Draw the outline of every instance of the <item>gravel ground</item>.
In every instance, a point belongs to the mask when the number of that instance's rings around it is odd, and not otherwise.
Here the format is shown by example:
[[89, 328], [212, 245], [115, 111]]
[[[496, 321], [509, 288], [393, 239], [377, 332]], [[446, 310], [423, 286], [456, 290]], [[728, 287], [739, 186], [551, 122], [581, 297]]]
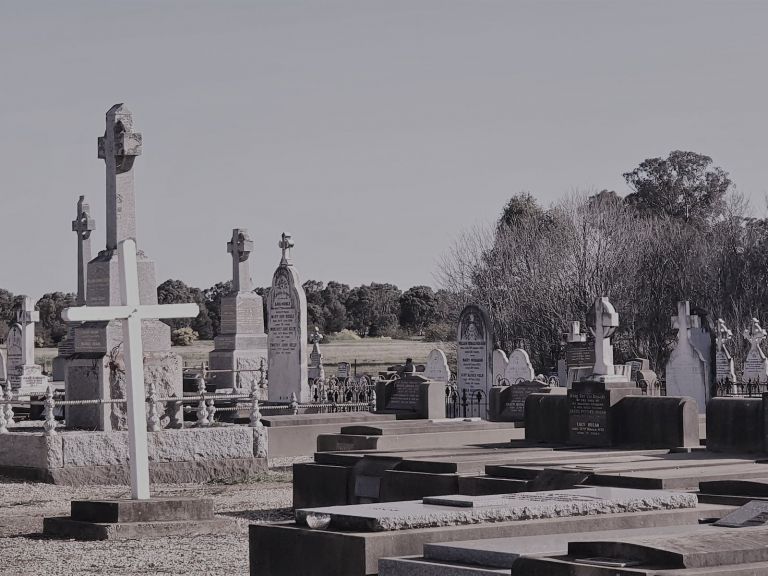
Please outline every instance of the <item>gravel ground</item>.
[[247, 484], [194, 484], [152, 485], [153, 496], [204, 496], [214, 498], [216, 514], [231, 520], [231, 531], [228, 535], [187, 537], [169, 537], [145, 540], [84, 542], [47, 538], [41, 535], [43, 518], [47, 516], [67, 516], [71, 499], [128, 498], [129, 488], [118, 486], [97, 486], [77, 487], [21, 482], [0, 476], [0, 576], [61, 576], [99, 574], [119, 576], [140, 575], [248, 575], [248, 551], [247, 526], [253, 523], [278, 521], [291, 518], [292, 483], [289, 470], [292, 463], [306, 459], [284, 459], [273, 462], [270, 473]]

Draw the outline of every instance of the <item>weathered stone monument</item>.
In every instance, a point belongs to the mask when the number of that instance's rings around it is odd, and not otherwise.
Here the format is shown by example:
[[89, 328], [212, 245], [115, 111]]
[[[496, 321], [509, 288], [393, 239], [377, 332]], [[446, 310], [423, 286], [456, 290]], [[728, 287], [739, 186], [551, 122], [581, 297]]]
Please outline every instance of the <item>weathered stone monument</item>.
[[[81, 307], [86, 304], [87, 269], [87, 265], [91, 258], [91, 234], [95, 228], [95, 221], [90, 215], [90, 207], [83, 195], [78, 198], [76, 218], [71, 222], [72, 231], [77, 234], [77, 259], [78, 263], [76, 304]], [[75, 351], [74, 334], [75, 324], [68, 324], [66, 337], [58, 344], [58, 356], [52, 361], [53, 381], [64, 381], [66, 376], [66, 370], [69, 360]]]
[[7, 339], [8, 370], [8, 380], [12, 389], [20, 395], [25, 395], [45, 392], [48, 380], [42, 373], [42, 367], [35, 364], [34, 353], [35, 332], [34, 324], [39, 321], [39, 312], [35, 310], [32, 298], [23, 295], [20, 308], [16, 312], [16, 322], [10, 328]]
[[587, 379], [575, 382], [568, 391], [569, 439], [570, 443], [593, 445], [611, 445], [614, 441], [615, 435], [616, 417], [611, 408], [627, 395], [639, 394], [639, 390], [629, 380], [629, 374], [619, 374], [613, 362], [613, 350], [610, 339], [619, 325], [619, 315], [606, 297], [596, 298], [588, 317], [588, 324], [595, 339], [595, 363], [591, 374]]
[[[489, 392], [492, 385], [492, 357], [493, 329], [487, 312], [478, 305], [473, 304], [466, 305], [460, 314], [457, 329], [457, 386], [461, 397], [466, 393], [467, 397], [474, 399], [480, 398], [480, 403], [487, 403]], [[486, 416], [482, 412], [479, 416]]]
[[768, 332], [761, 327], [758, 319], [753, 318], [749, 328], [744, 330], [743, 334], [745, 338], [750, 344], [750, 349], [745, 360], [742, 378], [744, 383], [751, 382], [754, 384], [768, 382], [768, 360], [761, 348], [761, 342], [768, 336]]
[[316, 325], [313, 332], [310, 336], [309, 339], [312, 344], [312, 351], [309, 356], [310, 360], [308, 371], [308, 378], [311, 383], [321, 379], [325, 379], [325, 373], [322, 358], [322, 353], [319, 345], [324, 337], [320, 332]]
[[566, 386], [570, 388], [573, 382], [578, 380], [585, 375], [589, 375], [595, 363], [595, 348], [587, 340], [587, 334], [581, 332], [581, 324], [578, 320], [570, 323], [569, 331], [564, 334], [566, 356], [564, 370], [565, 378], [561, 380], [561, 386]]
[[726, 345], [731, 342], [733, 336], [732, 332], [721, 318], [717, 322], [716, 345], [716, 353], [715, 357], [716, 363], [716, 380], [719, 385], [724, 385], [729, 381], [732, 389], [736, 387], [736, 378], [733, 359]]
[[262, 359], [267, 360], [267, 337], [264, 331], [264, 324], [262, 298], [254, 292], [250, 271], [249, 257], [253, 249], [253, 244], [246, 229], [235, 228], [232, 232], [232, 237], [227, 243], [227, 252], [231, 254], [233, 271], [231, 293], [221, 298], [221, 325], [219, 335], [214, 338], [214, 349], [209, 354], [209, 365], [212, 372], [210, 381], [215, 384], [218, 391], [232, 391], [236, 393], [249, 393], [254, 382], [258, 382], [260, 376], [258, 370]]
[[446, 384], [450, 381], [451, 373], [448, 364], [447, 358], [444, 351], [438, 348], [431, 350], [428, 356], [425, 370], [423, 375], [429, 380]]
[[[88, 307], [120, 305], [121, 276], [118, 249], [119, 242], [136, 237], [134, 175], [134, 162], [141, 153], [142, 135], [134, 131], [132, 114], [120, 103], [107, 111], [105, 135], [98, 139], [98, 157], [105, 161], [106, 183], [106, 248], [88, 263], [86, 301]], [[125, 397], [126, 391], [122, 320], [85, 321], [74, 329], [75, 351], [66, 370], [65, 388], [67, 400], [117, 399]], [[156, 319], [146, 318], [141, 321], [144, 359], [144, 381], [153, 383], [159, 396], [182, 396], [182, 361], [180, 356], [171, 352], [170, 327]], [[67, 426], [109, 431], [126, 429], [127, 423], [125, 407], [122, 403], [101, 405], [69, 406], [67, 410]], [[139, 296], [141, 305], [157, 305], [157, 298], [154, 265], [142, 252], [138, 252], [137, 261]], [[169, 404], [162, 418], [163, 425], [181, 417], [180, 409], [175, 409]]]
[[268, 324], [269, 402], [288, 402], [293, 394], [300, 403], [309, 401], [307, 343], [307, 311], [306, 296], [300, 281], [298, 273], [291, 260], [291, 249], [295, 246], [290, 234], [283, 233], [281, 240], [278, 245], [282, 251], [282, 257], [279, 265], [273, 276], [271, 288], [268, 298]]
[[513, 385], [522, 382], [532, 381], [535, 377], [534, 371], [527, 352], [521, 348], [516, 348], [509, 356], [507, 365], [505, 369], [505, 378], [510, 385]]
[[678, 342], [671, 354], [666, 366], [666, 386], [667, 396], [688, 396], [695, 399], [700, 413], [705, 413], [707, 403], [710, 397], [710, 363], [708, 350], [706, 355], [694, 345], [691, 335], [691, 329], [700, 327], [700, 321], [699, 317], [690, 313], [690, 306], [688, 301], [679, 301], [678, 306], [678, 315], [672, 318], [672, 326], [678, 330]]

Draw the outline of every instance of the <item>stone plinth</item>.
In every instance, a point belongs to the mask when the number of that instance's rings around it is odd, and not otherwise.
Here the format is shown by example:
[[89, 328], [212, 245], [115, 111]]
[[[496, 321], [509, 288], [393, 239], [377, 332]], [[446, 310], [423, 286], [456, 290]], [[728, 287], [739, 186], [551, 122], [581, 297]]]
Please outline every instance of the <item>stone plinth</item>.
[[258, 384], [260, 377], [258, 370], [263, 359], [265, 371], [267, 367], [267, 337], [264, 331], [262, 299], [258, 294], [251, 292], [240, 292], [223, 297], [221, 303], [221, 325], [220, 334], [214, 338], [214, 350], [209, 353], [209, 365], [212, 370], [242, 370], [237, 377], [234, 372], [212, 373], [210, 381], [218, 390], [231, 389], [239, 393], [249, 393], [253, 382]]
[[214, 535], [225, 533], [229, 524], [222, 519], [215, 518], [213, 510], [213, 500], [206, 498], [153, 498], [146, 500], [71, 501], [71, 516], [65, 517], [44, 518], [43, 533], [48, 536], [74, 538], [82, 540], [127, 539], [179, 536]]

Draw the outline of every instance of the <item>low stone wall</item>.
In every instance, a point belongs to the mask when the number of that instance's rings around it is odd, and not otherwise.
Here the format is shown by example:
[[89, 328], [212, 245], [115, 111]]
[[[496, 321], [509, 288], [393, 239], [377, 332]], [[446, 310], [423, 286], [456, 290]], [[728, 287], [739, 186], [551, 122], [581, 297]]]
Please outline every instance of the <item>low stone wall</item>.
[[[41, 433], [27, 432], [13, 432], [0, 436], [0, 473], [41, 481], [64, 484], [123, 484], [128, 482], [128, 432], [101, 432], [63, 431], [48, 438]], [[150, 479], [154, 482], [198, 482], [221, 480], [233, 481], [244, 480], [267, 469], [266, 459], [255, 458], [255, 434], [252, 428], [241, 425], [178, 430], [170, 429], [148, 433], [148, 448], [150, 464]]]

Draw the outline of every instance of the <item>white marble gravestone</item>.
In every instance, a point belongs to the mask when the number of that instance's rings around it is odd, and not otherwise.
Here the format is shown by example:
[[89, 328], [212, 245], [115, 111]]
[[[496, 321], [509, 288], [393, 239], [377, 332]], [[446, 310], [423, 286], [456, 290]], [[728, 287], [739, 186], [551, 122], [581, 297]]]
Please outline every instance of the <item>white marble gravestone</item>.
[[507, 354], [501, 349], [494, 349], [492, 355], [492, 382], [493, 386], [507, 385], [511, 384], [505, 380], [505, 373], [508, 362]]
[[446, 384], [450, 381], [451, 373], [448, 364], [446, 355], [444, 351], [440, 349], [433, 349], [428, 356], [424, 374], [423, 375], [430, 380]]
[[315, 326], [312, 334], [310, 335], [309, 340], [312, 344], [312, 352], [310, 352], [309, 357], [308, 379], [313, 382], [321, 379], [325, 380], [325, 375], [322, 352], [320, 348], [320, 343], [323, 339], [324, 335], [320, 333], [319, 327]]
[[309, 401], [307, 342], [307, 311], [306, 296], [297, 272], [292, 262], [290, 251], [294, 246], [291, 235], [284, 233], [278, 246], [282, 249], [281, 262], [274, 274], [268, 300], [268, 326], [269, 402], [288, 402], [294, 393], [300, 403]]
[[8, 378], [12, 389], [22, 395], [33, 393], [44, 393], [49, 379], [43, 375], [41, 366], [35, 364], [34, 353], [35, 323], [39, 321], [39, 312], [35, 310], [32, 298], [23, 295], [20, 308], [16, 312], [16, 323], [12, 325], [7, 338], [8, 366]]
[[527, 352], [520, 348], [516, 348], [509, 356], [508, 363], [505, 370], [505, 378], [510, 385], [515, 385], [522, 381], [532, 381], [535, 377], [534, 371]]
[[471, 395], [476, 398], [479, 392], [483, 402], [487, 402], [489, 392], [492, 385], [492, 355], [493, 331], [488, 314], [483, 308], [474, 304], [468, 304], [462, 311], [459, 317], [457, 329], [457, 385], [460, 396], [466, 391], [467, 395]]
[[0, 349], [0, 382], [3, 382], [7, 380], [7, 351], [3, 349]]
[[733, 384], [735, 390], [736, 378], [733, 359], [726, 345], [732, 340], [733, 334], [722, 319], [718, 319], [717, 324], [716, 347], [716, 379], [719, 384], [728, 380]]
[[744, 330], [743, 334], [745, 338], [750, 344], [750, 349], [745, 360], [742, 378], [744, 383], [750, 381], [753, 383], [768, 381], [768, 360], [763, 352], [761, 348], [761, 342], [765, 339], [768, 334], [760, 325], [758, 319], [753, 318], [749, 328]]
[[690, 333], [692, 328], [699, 328], [700, 320], [698, 316], [690, 314], [690, 305], [688, 301], [681, 301], [677, 303], [678, 315], [672, 318], [672, 326], [678, 330], [677, 343], [668, 360], [665, 371], [666, 377], [666, 396], [688, 396], [694, 398], [697, 402], [699, 413], [706, 413], [706, 404], [710, 397], [710, 366], [709, 357], [695, 346]]
[[[136, 239], [134, 168], [142, 147], [142, 135], [134, 130], [132, 113], [122, 104], [116, 104], [106, 112], [104, 136], [97, 138], [98, 157], [105, 163], [106, 219], [106, 246], [87, 265], [86, 306], [91, 307], [121, 305], [121, 265], [118, 247], [123, 240]], [[68, 362], [65, 377], [65, 392], [67, 400], [117, 399], [126, 396], [125, 351], [123, 320], [84, 321], [74, 329], [74, 355]], [[183, 392], [181, 356], [171, 351], [170, 327], [158, 319], [146, 318], [141, 321], [145, 383], [152, 381], [159, 397], [181, 396]], [[128, 424], [125, 404], [96, 404], [67, 406], [67, 426], [107, 431], [125, 430]], [[142, 251], [137, 252], [137, 279], [140, 303], [144, 305], [158, 305], [154, 263]], [[168, 402], [162, 417], [163, 427], [181, 418], [181, 409]]]
[[214, 349], [209, 354], [209, 365], [212, 370], [225, 370], [225, 372], [212, 372], [210, 381], [216, 385], [217, 390], [248, 394], [255, 383], [259, 382], [260, 374], [258, 370], [262, 360], [267, 361], [267, 337], [264, 331], [263, 304], [261, 296], [254, 292], [250, 272], [249, 256], [253, 249], [253, 244], [246, 229], [235, 228], [227, 245], [227, 252], [232, 256], [233, 275], [231, 293], [221, 298], [221, 321], [219, 334], [214, 338]]

